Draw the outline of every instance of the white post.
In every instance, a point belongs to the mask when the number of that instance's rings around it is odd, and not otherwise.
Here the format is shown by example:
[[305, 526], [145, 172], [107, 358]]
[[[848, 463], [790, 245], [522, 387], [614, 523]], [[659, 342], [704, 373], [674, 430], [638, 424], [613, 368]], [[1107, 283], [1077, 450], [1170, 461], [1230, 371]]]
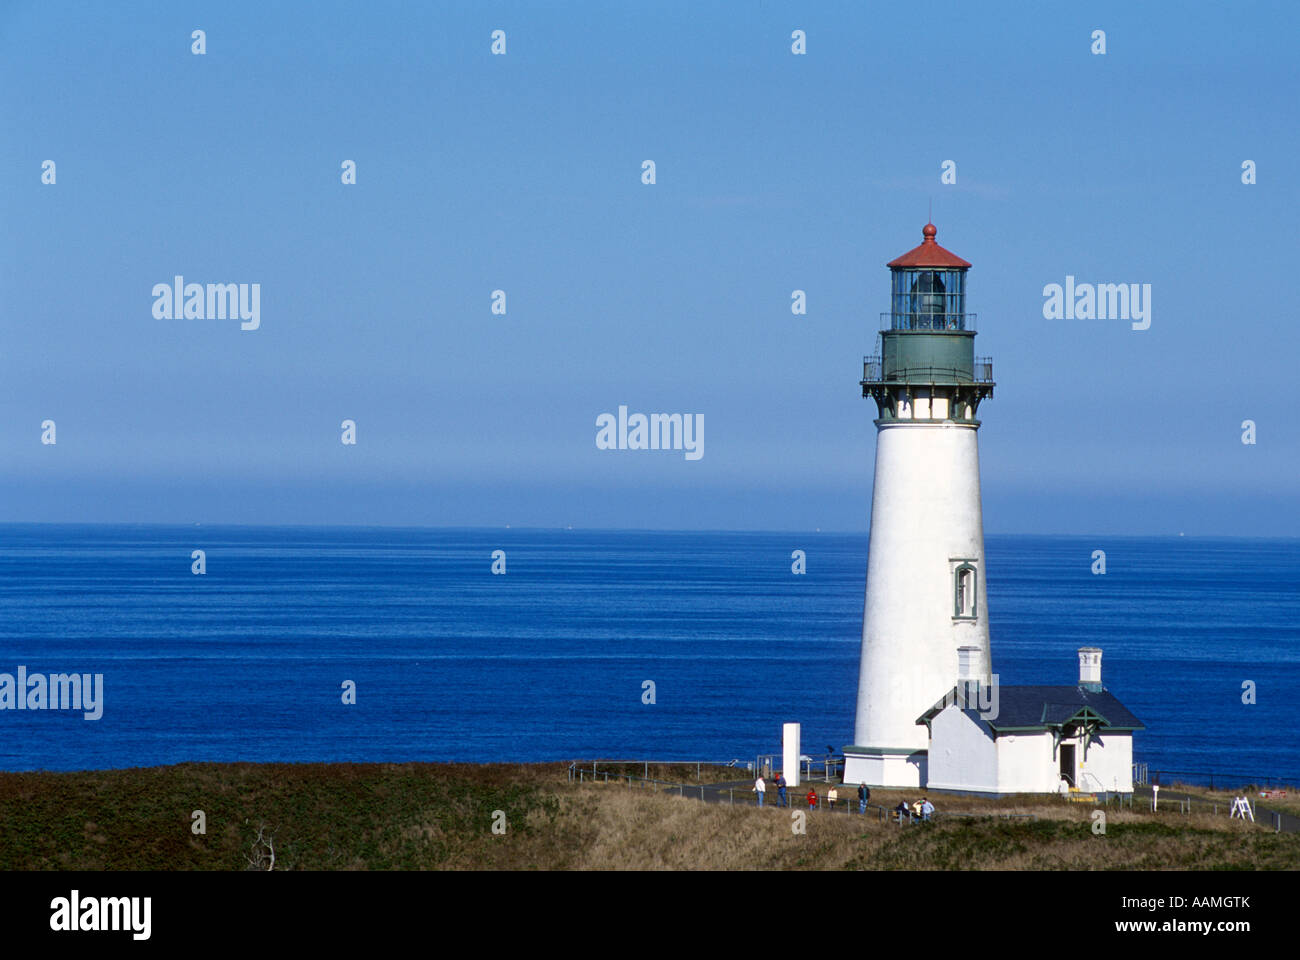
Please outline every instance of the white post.
[[801, 724], [796, 722], [783, 724], [783, 774], [786, 779], [788, 788], [792, 790], [800, 785], [799, 758], [801, 754], [800, 744], [801, 738]]

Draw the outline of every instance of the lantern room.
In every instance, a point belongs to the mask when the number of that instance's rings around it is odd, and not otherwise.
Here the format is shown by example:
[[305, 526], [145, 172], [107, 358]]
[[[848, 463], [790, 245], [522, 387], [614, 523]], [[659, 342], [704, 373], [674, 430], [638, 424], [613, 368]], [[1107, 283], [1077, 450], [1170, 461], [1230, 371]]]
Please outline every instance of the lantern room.
[[923, 229], [923, 243], [887, 264], [892, 274], [890, 313], [886, 329], [914, 331], [963, 331], [968, 329], [968, 316], [965, 310], [965, 290], [966, 272], [972, 265], [936, 243], [937, 227], [928, 222]]
[[993, 395], [992, 359], [974, 356], [975, 314], [966, 312], [966, 277], [971, 264], [936, 243], [937, 228], [930, 222], [923, 227], [923, 243], [887, 264], [891, 274], [891, 310], [881, 314], [878, 355], [864, 357], [863, 396], [877, 400], [881, 421], [957, 422], [977, 427], [976, 413], [980, 400]]

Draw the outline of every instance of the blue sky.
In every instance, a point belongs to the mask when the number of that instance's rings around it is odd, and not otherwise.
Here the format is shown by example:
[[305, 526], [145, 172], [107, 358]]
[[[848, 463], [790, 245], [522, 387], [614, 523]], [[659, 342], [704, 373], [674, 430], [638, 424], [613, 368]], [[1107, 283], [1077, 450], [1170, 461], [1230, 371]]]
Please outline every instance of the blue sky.
[[[1300, 428], [1293, 412], [1300, 339], [1291, 286], [1297, 250], [1295, 4], [1088, 4], [621, 4], [16, 4], [0, 7], [0, 304], [0, 521], [328, 523], [866, 530], [876, 415], [856, 384], [889, 297], [885, 262], [916, 245], [931, 202], [940, 243], [972, 262], [967, 309], [980, 314], [977, 353], [994, 357], [998, 393], [981, 408], [982, 481], [987, 532], [1300, 536]], [[245, 333], [231, 320], [156, 320], [151, 288], [179, 273], [189, 281], [261, 283], [261, 329]], [[625, 403], [634, 411], [703, 414], [706, 455], [597, 450], [595, 418]], [[1044, 320], [1042, 288], [1065, 280], [1152, 284], [1152, 327], [1134, 332], [1124, 320]], [[358, 444], [340, 444], [342, 419], [357, 421]], [[808, 315], [791, 315], [792, 290], [807, 291]], [[506, 30], [507, 55], [490, 55], [492, 30]], [[57, 421], [57, 445], [40, 444], [40, 423]], [[791, 55], [792, 30], [807, 31], [807, 55]], [[492, 290], [506, 290], [507, 315], [490, 313]], [[191, 30], [206, 30], [206, 55], [191, 54]], [[357, 184], [340, 184], [342, 161], [357, 162]], [[942, 161], [956, 161], [957, 184], [940, 184]], [[1242, 420], [1256, 421], [1258, 443], [1241, 444]], [[44, 160], [57, 162], [57, 184], [40, 183]], [[1090, 53], [1094, 29], [1106, 31], [1106, 55]], [[1258, 183], [1241, 183], [1242, 161], [1255, 160]], [[657, 183], [641, 184], [643, 160], [655, 160]]]

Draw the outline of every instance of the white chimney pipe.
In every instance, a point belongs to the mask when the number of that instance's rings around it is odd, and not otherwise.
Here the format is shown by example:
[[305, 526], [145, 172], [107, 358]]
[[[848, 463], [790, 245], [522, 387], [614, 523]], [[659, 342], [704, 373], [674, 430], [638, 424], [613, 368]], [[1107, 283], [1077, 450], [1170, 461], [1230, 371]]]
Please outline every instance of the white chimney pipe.
[[1101, 672], [1102, 649], [1094, 647], [1084, 647], [1078, 649], [1079, 667], [1079, 686], [1094, 692], [1102, 691]]

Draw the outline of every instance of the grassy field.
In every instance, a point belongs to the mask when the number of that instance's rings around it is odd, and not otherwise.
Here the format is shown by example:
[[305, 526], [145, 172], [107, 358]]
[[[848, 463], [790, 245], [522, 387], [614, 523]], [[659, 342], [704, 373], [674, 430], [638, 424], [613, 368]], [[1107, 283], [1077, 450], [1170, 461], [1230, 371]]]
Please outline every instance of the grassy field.
[[[748, 789], [736, 792], [746, 805], [707, 804], [621, 783], [569, 784], [563, 765], [317, 764], [203, 764], [80, 773], [0, 773], [0, 869], [242, 870], [268, 867], [269, 839], [277, 870], [314, 869], [719, 869], [961, 869], [1300, 869], [1300, 835], [1275, 833], [1222, 816], [1109, 808], [1104, 836], [1093, 834], [1093, 807], [1033, 796], [1003, 800], [933, 797], [941, 812], [975, 815], [907, 827], [839, 812], [806, 814], [805, 833], [795, 833], [790, 810], [754, 808]], [[892, 807], [902, 795], [877, 790], [871, 800]], [[194, 834], [192, 813], [202, 810], [207, 833]], [[1033, 821], [998, 820], [999, 813], [1033, 814]]]

